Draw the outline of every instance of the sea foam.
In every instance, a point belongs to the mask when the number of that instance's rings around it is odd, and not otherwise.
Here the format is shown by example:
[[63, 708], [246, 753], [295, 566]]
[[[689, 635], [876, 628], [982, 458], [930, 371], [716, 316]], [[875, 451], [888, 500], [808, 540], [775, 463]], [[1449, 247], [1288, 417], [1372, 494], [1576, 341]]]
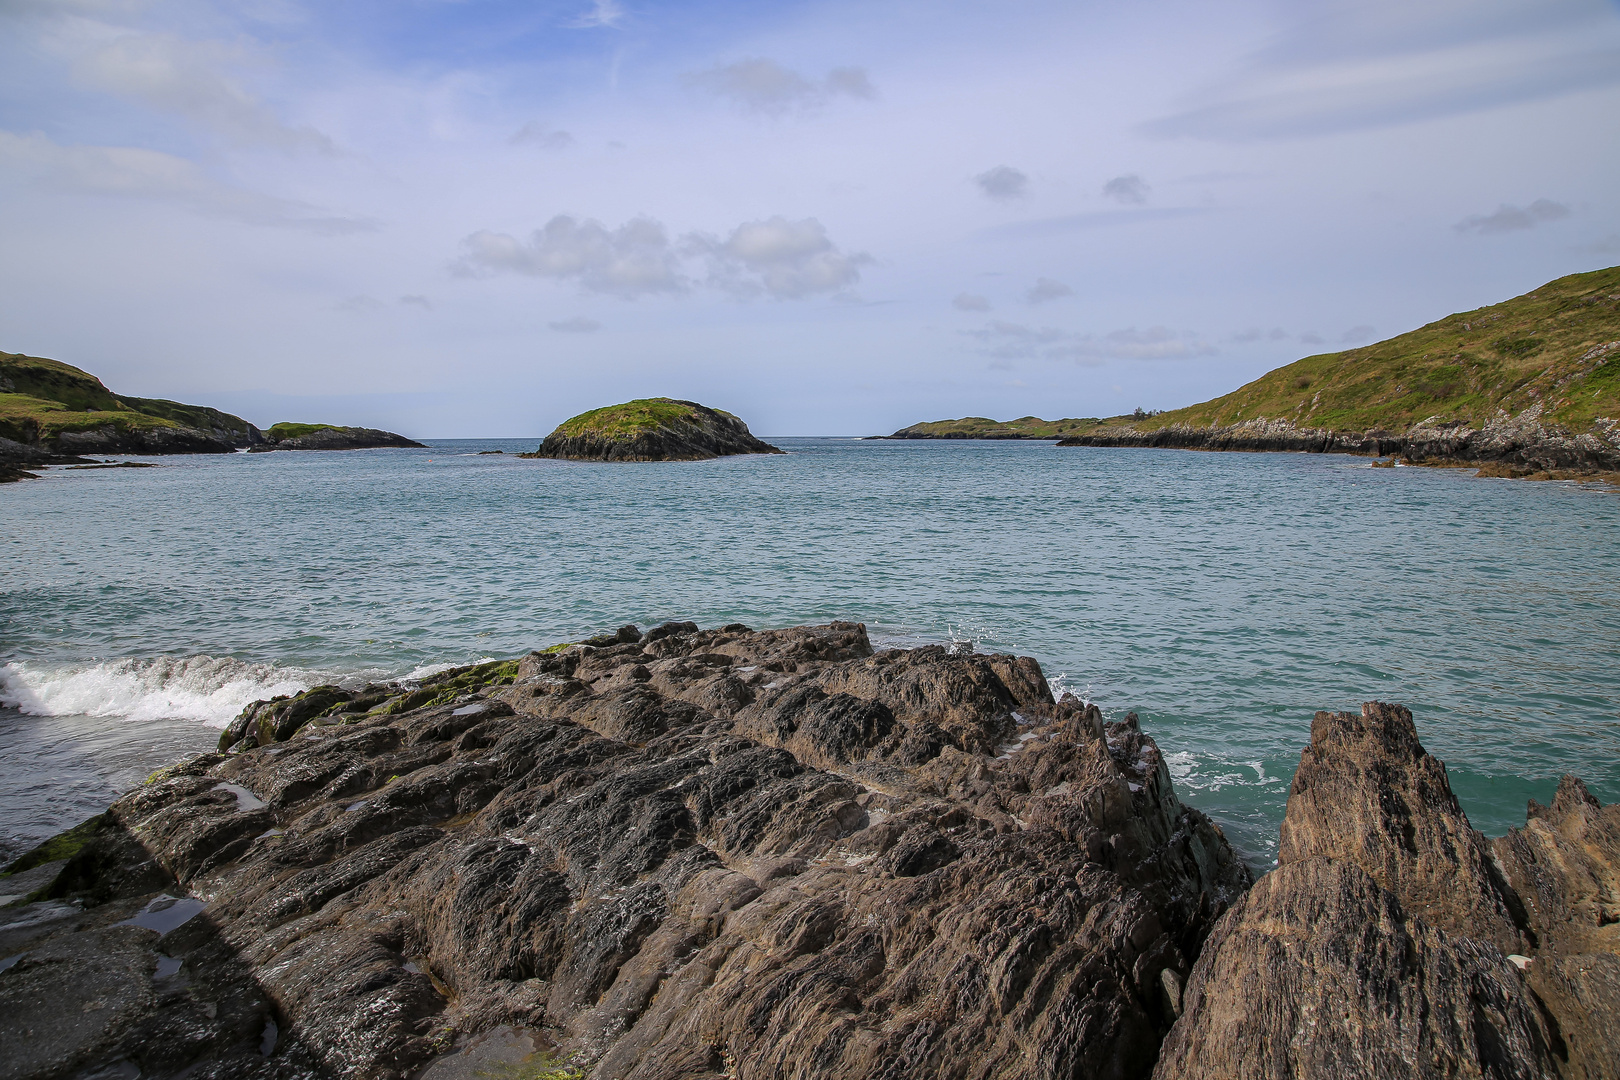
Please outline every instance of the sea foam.
[[86, 663], [50, 663], [21, 660], [0, 665], [0, 703], [31, 715], [53, 716], [68, 715], [109, 716], [132, 721], [187, 719], [222, 728], [250, 702], [295, 693], [324, 682], [340, 681], [328, 673], [223, 657], [200, 655], [187, 657], [128, 658]]

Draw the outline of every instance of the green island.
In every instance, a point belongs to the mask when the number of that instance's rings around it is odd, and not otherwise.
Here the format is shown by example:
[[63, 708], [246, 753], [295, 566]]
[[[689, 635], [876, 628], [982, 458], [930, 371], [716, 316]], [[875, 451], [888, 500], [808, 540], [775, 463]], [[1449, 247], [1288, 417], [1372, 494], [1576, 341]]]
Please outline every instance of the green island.
[[520, 457], [612, 462], [693, 461], [738, 454], [777, 454], [783, 451], [754, 437], [744, 422], [733, 414], [689, 401], [656, 396], [593, 409], [559, 423], [535, 452]]
[[1026, 416], [1014, 420], [998, 421], [982, 417], [974, 417], [918, 423], [899, 430], [888, 436], [876, 436], [872, 438], [897, 440], [928, 439], [1054, 440], [1093, 430], [1106, 421], [1099, 418], [1071, 418], [1049, 421], [1033, 416]]

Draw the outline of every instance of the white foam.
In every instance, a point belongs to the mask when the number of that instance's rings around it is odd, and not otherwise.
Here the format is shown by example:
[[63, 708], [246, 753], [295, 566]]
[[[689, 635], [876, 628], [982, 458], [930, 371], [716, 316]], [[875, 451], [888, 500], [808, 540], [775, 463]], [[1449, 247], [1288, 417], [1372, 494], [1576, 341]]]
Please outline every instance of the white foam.
[[30, 715], [51, 716], [78, 715], [119, 717], [126, 720], [187, 719], [222, 728], [251, 702], [295, 693], [334, 679], [327, 673], [244, 661], [229, 657], [194, 656], [190, 657], [131, 658], [71, 665], [16, 660], [0, 666], [0, 703]]

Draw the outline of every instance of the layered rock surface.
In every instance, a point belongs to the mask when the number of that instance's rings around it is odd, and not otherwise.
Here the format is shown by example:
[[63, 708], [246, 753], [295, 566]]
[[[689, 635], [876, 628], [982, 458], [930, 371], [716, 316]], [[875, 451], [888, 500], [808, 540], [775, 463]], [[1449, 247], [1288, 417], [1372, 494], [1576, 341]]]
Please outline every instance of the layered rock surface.
[[393, 432], [362, 427], [300, 424], [276, 424], [265, 432], [265, 441], [249, 448], [251, 452], [265, 452], [277, 450], [342, 450], [384, 448], [421, 448], [425, 445]]
[[[198, 758], [150, 780], [81, 832], [82, 846], [34, 902], [0, 926], [0, 955], [21, 956], [0, 978], [0, 997], [34, 1004], [0, 1012], [0, 1046], [37, 1038], [4, 1076], [108, 1075], [224, 1077], [500, 1075], [512, 1046], [524, 1048], [526, 1076], [586, 1069], [593, 1078], [938, 1077], [1140, 1077], [1149, 1074], [1204, 934], [1250, 879], [1216, 826], [1177, 801], [1159, 751], [1130, 718], [1114, 725], [1070, 696], [1056, 702], [1032, 659], [952, 653], [941, 646], [874, 653], [860, 624], [836, 623], [779, 632], [674, 624], [438, 677], [430, 686], [323, 691], [260, 706], [224, 738], [232, 752]], [[117, 923], [152, 905], [158, 889], [207, 901], [206, 911], [167, 934]], [[91, 1001], [106, 1023], [45, 1030], [52, 1007], [87, 1016]]]
[[738, 454], [779, 454], [783, 451], [752, 436], [746, 424], [735, 415], [693, 402], [666, 398], [640, 399], [579, 414], [555, 428], [534, 453], [519, 456], [589, 461], [630, 462], [709, 459]]
[[1529, 825], [1492, 844], [1471, 827], [1450, 790], [1443, 765], [1423, 750], [1407, 709], [1370, 702], [1361, 714], [1319, 713], [1291, 787], [1277, 866], [1219, 921], [1187, 981], [1183, 1014], [1165, 1043], [1155, 1080], [1208, 1078], [1563, 1077], [1596, 1080], [1620, 1076], [1620, 1040], [1620, 807], [1600, 808], [1575, 779], [1566, 777], [1551, 809], [1532, 806]]

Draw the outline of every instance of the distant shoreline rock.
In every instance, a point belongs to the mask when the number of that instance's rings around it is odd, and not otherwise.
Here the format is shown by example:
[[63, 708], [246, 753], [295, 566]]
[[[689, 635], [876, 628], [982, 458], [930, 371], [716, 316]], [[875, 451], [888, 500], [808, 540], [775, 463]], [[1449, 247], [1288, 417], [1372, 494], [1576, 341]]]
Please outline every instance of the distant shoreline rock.
[[866, 436], [867, 441], [944, 440], [1004, 440], [1053, 441], [1090, 430], [1105, 422], [1097, 418], [1067, 419], [1048, 421], [1032, 415], [1009, 421], [997, 421], [982, 417], [965, 417], [960, 419], [922, 422], [908, 426], [886, 436]]
[[783, 451], [754, 437], [740, 417], [695, 402], [668, 398], [648, 398], [596, 409], [573, 417], [557, 427], [535, 452], [518, 457], [610, 462], [696, 461], [741, 454], [779, 454]]
[[320, 424], [284, 423], [275, 424], [264, 432], [265, 442], [249, 448], [249, 452], [266, 452], [278, 450], [344, 450], [382, 448], [425, 448], [423, 444], [392, 432], [361, 427], [348, 427]]

